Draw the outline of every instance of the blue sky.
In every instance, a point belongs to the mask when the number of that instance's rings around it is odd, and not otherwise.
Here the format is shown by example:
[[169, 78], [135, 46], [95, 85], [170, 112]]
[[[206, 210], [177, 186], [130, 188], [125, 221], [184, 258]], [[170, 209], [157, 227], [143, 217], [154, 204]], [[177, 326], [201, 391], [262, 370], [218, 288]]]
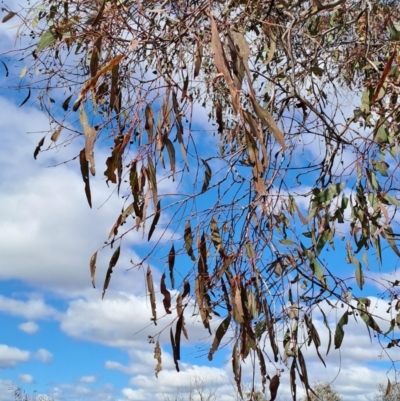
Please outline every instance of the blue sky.
[[[150, 324], [151, 309], [146, 298], [142, 270], [131, 269], [130, 259], [139, 260], [144, 247], [141, 233], [133, 232], [123, 243], [123, 252], [115, 269], [105, 299], [101, 301], [101, 289], [112, 250], [106, 249], [98, 255], [97, 289], [91, 287], [88, 262], [92, 254], [106, 238], [121, 206], [120, 202], [115, 196], [104, 202], [111, 193], [99, 173], [91, 182], [94, 208], [90, 210], [87, 205], [77, 160], [51, 169], [47, 166], [74, 157], [82, 145], [76, 144], [39, 155], [38, 160], [33, 160], [33, 152], [44, 131], [49, 129], [48, 122], [32, 99], [22, 108], [17, 108], [26, 94], [0, 90], [0, 320], [0, 401], [13, 400], [12, 391], [19, 385], [29, 392], [37, 391], [57, 401], [134, 401], [161, 400], [187, 390], [192, 379], [204, 379], [210, 388], [217, 387], [218, 401], [234, 400], [229, 350], [221, 350], [210, 364], [206, 356], [211, 339], [205, 339], [206, 332], [197, 318], [187, 319], [189, 341], [181, 343], [185, 347], [179, 375], [175, 370], [170, 350], [168, 335], [161, 337], [163, 369], [157, 380], [154, 374], [156, 362], [153, 356], [154, 345], [148, 342], [147, 337], [152, 331], [142, 329]], [[385, 358], [379, 359], [381, 350], [376, 341], [371, 345], [368, 334], [363, 325], [357, 325], [350, 321], [340, 353], [332, 349], [327, 359], [327, 369], [323, 367], [313, 351], [309, 350], [309, 375], [311, 382], [335, 380], [334, 385], [346, 400], [370, 401], [378, 382], [386, 382], [390, 365]], [[287, 371], [282, 374], [279, 400], [289, 399], [289, 375]], [[386, 316], [386, 302], [371, 298], [378, 315]], [[326, 349], [328, 336], [317, 318], [315, 323], [321, 334], [322, 350]], [[386, 261], [387, 271], [394, 279], [398, 261], [393, 258]], [[0, 40], [11, 45], [12, 35], [1, 25]], [[332, 329], [343, 312], [340, 308], [328, 316]], [[158, 286], [163, 266], [152, 265], [154, 279]], [[344, 263], [343, 258], [330, 250], [330, 264]], [[243, 368], [244, 383], [251, 377], [250, 361]], [[104, 149], [95, 154], [100, 161], [106, 160], [108, 150]], [[204, 112], [196, 116], [197, 122], [205, 122], [207, 118]], [[159, 190], [168, 191], [172, 183], [165, 181]], [[369, 286], [366, 293], [377, 294], [376, 287]], [[213, 141], [204, 134], [204, 142], [213, 147]], [[268, 371], [274, 373], [274, 366], [268, 365]], [[343, 269], [350, 268], [353, 275], [353, 267], [345, 264]], [[158, 312], [163, 309], [158, 298]], [[395, 349], [392, 356], [399, 359]], [[168, 324], [165, 318], [159, 325]], [[7, 82], [2, 76], [1, 83]]]

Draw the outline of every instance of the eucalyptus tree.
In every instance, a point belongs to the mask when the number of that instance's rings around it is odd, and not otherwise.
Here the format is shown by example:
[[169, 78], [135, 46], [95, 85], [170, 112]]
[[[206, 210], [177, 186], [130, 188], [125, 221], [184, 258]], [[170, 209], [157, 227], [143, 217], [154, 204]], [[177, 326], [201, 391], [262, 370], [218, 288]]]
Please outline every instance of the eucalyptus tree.
[[[251, 354], [266, 384], [268, 365], [279, 370], [285, 364], [289, 370], [292, 396], [296, 398], [296, 377], [310, 391], [304, 349], [312, 344], [323, 364], [320, 333], [314, 324], [317, 318], [325, 324], [330, 348], [341, 348], [348, 319], [357, 319], [378, 338], [387, 353], [399, 345], [393, 334], [400, 321], [400, 303], [397, 299], [399, 281], [382, 281], [383, 295], [390, 303], [384, 333], [372, 310], [371, 300], [364, 295], [370, 269], [377, 273], [385, 271], [384, 261], [400, 255], [397, 245], [398, 170], [399, 126], [399, 5], [397, 1], [363, 0], [314, 1], [258, 0], [167, 0], [163, 1], [103, 0], [40, 0], [18, 9], [14, 3], [3, 7], [3, 23], [18, 22], [18, 48], [5, 52], [1, 59], [7, 75], [14, 60], [23, 60], [18, 89], [26, 92], [23, 104], [35, 98], [49, 118], [52, 128], [38, 143], [33, 157], [45, 157], [44, 152], [77, 142], [83, 148], [76, 157], [84, 184], [83, 196], [92, 207], [91, 176], [102, 174], [122, 202], [105, 242], [88, 262], [94, 284], [97, 254], [106, 247], [116, 247], [104, 281], [103, 298], [121, 252], [129, 252], [123, 241], [134, 230], [141, 230], [148, 245], [132, 267], [145, 269], [154, 325], [150, 339], [155, 343], [156, 374], [162, 369], [159, 335], [165, 328], [157, 314], [156, 290], [162, 293], [165, 312], [176, 317], [169, 333], [176, 367], [179, 371], [181, 334], [187, 335], [184, 318], [189, 319], [188, 305], [194, 305], [208, 335], [214, 338], [207, 358], [211, 360], [221, 344], [231, 343], [233, 375], [240, 392], [242, 364]], [[151, 266], [163, 266], [167, 267], [159, 285], [153, 283]], [[327, 309], [336, 309], [342, 314], [334, 329], [328, 324]], [[99, 160], [100, 150], [111, 144], [113, 149], [105, 160]], [[209, 320], [217, 315], [216, 331]]]

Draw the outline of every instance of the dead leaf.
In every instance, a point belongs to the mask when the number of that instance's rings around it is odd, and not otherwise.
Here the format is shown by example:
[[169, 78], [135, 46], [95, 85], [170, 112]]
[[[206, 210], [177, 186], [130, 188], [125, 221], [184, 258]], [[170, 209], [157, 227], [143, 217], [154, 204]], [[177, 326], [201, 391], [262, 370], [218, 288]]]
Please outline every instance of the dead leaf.
[[157, 361], [157, 364], [155, 370], [156, 371], [155, 374], [158, 379], [158, 373], [162, 370], [162, 366], [161, 349], [159, 343], [159, 341], [157, 341], [155, 346], [154, 353], [154, 359], [158, 360]]
[[151, 270], [149, 265], [148, 267], [146, 276], [147, 282], [147, 288], [149, 292], [150, 301], [152, 312], [152, 319], [150, 320], [154, 321], [154, 324], [157, 325], [156, 303], [155, 298], [155, 294], [153, 280]]
[[90, 260], [90, 271], [92, 282], [93, 288], [95, 288], [95, 278], [96, 266], [97, 254], [97, 250], [92, 256]]
[[120, 246], [118, 246], [118, 247], [115, 251], [110, 260], [108, 269], [106, 275], [105, 281], [103, 287], [102, 299], [104, 299], [105, 293], [108, 287], [109, 283], [111, 279], [111, 275], [116, 264], [119, 258], [120, 252]]
[[92, 206], [91, 199], [91, 195], [89, 177], [89, 166], [85, 156], [85, 149], [86, 148], [82, 149], [79, 156], [82, 178], [85, 184], [85, 192], [88, 203], [91, 208]]
[[164, 273], [161, 278], [160, 289], [161, 294], [164, 296], [163, 303], [165, 310], [167, 314], [171, 314], [172, 313], [170, 309], [171, 307], [171, 295], [169, 291], [167, 289], [165, 283], [165, 273]]
[[86, 139], [85, 146], [85, 158], [89, 163], [90, 167], [90, 171], [93, 176], [95, 175], [94, 145], [95, 143], [97, 133], [96, 129], [90, 126], [83, 105], [80, 109], [80, 122], [82, 126]]
[[51, 141], [56, 142], [58, 140], [62, 130], [62, 128], [60, 125], [54, 132], [51, 137]]
[[175, 261], [175, 253], [174, 244], [173, 244], [169, 253], [168, 258], [169, 271], [170, 275], [171, 285], [173, 289], [175, 287], [174, 282], [174, 276], [173, 272]]
[[37, 156], [40, 151], [40, 150], [44, 143], [45, 137], [43, 137], [39, 142], [36, 148], [35, 147], [34, 156], [35, 161], [37, 157]]

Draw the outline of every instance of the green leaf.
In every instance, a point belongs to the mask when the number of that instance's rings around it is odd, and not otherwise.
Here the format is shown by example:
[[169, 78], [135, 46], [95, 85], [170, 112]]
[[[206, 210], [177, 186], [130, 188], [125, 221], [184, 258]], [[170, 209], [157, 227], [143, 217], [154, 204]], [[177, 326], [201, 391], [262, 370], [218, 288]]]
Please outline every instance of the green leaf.
[[370, 92], [369, 88], [365, 88], [361, 100], [361, 109], [365, 114], [369, 114], [370, 112]]
[[400, 257], [400, 253], [394, 240], [393, 229], [390, 227], [392, 226], [387, 226], [384, 230], [382, 234], [389, 244], [392, 249], [396, 254], [396, 255]]
[[43, 51], [43, 50], [52, 45], [56, 42], [56, 37], [50, 30], [41, 35], [41, 36], [37, 45], [36, 51], [39, 52]]
[[387, 177], [388, 175], [387, 171], [389, 167], [389, 164], [381, 160], [382, 161], [379, 161], [373, 162], [373, 166], [375, 171], [378, 171], [382, 176]]
[[166, 137], [162, 140], [164, 140], [165, 146], [166, 146], [169, 158], [173, 181], [174, 181], [175, 177], [175, 173], [176, 169], [175, 164], [176, 164], [175, 159], [175, 150], [173, 144], [169, 138]]
[[348, 317], [349, 313], [350, 312], [346, 311], [339, 321], [336, 327], [334, 338], [334, 342], [335, 348], [336, 349], [340, 348], [341, 345], [344, 337], [345, 332], [344, 331], [343, 326], [348, 324]]
[[318, 261], [317, 259], [313, 258], [310, 262], [310, 266], [316, 278], [326, 287], [326, 280], [324, 276], [324, 272], [322, 267]]
[[397, 199], [393, 197], [388, 194], [385, 194], [383, 198], [391, 204], [396, 206], [400, 206], [400, 201]]
[[226, 333], [229, 327], [231, 319], [231, 315], [228, 315], [221, 323], [217, 329], [213, 343], [208, 355], [208, 358], [211, 362], [213, 358], [213, 355], [218, 349], [220, 343], [222, 339]]
[[364, 281], [364, 277], [361, 264], [358, 260], [354, 258], [354, 262], [353, 262], [356, 266], [355, 274], [356, 280], [358, 285], [361, 290], [363, 289]]
[[329, 202], [334, 198], [339, 195], [344, 188], [345, 187], [345, 183], [338, 183], [334, 184], [334, 183], [324, 190], [317, 193], [315, 195], [312, 201], [313, 203], [313, 207], [321, 204]]

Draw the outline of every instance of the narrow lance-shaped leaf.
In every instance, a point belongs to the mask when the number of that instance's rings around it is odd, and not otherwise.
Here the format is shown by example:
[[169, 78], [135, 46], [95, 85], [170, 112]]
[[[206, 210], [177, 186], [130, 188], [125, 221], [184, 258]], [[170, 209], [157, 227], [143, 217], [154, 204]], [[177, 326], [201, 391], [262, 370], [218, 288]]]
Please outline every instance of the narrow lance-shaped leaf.
[[173, 353], [173, 357], [175, 365], [177, 372], [179, 372], [180, 371], [178, 361], [178, 352], [176, 346], [173, 331], [171, 326], [170, 331], [170, 335], [171, 345]]
[[147, 287], [149, 294], [150, 301], [152, 313], [152, 320], [156, 326], [157, 324], [156, 303], [155, 298], [155, 294], [153, 280], [151, 270], [149, 265], [146, 273]]
[[91, 208], [92, 206], [91, 199], [91, 195], [89, 177], [89, 167], [88, 162], [85, 155], [85, 149], [82, 149], [79, 156], [80, 166], [82, 178], [84, 182], [85, 186], [85, 192], [88, 203]]
[[92, 256], [90, 260], [90, 272], [92, 281], [92, 285], [94, 289], [95, 287], [95, 276], [96, 268], [97, 254], [97, 250]]
[[236, 341], [233, 348], [232, 355], [232, 366], [234, 377], [234, 379], [236, 383], [238, 392], [243, 400], [243, 396], [241, 386], [241, 369], [239, 357], [238, 346], [238, 341]]
[[167, 290], [165, 282], [165, 273], [164, 273], [161, 278], [160, 289], [161, 294], [164, 296], [163, 303], [165, 310], [167, 314], [171, 314], [172, 313], [170, 309], [171, 307], [171, 296], [169, 291]]
[[16, 14], [17, 16], [17, 13], [12, 11], [10, 11], [3, 17], [2, 22], [3, 23], [5, 23], [12, 19]]
[[201, 159], [205, 167], [205, 176], [204, 181], [201, 192], [204, 193], [208, 189], [209, 183], [211, 179], [211, 175], [212, 175], [211, 169], [208, 164], [205, 160]]
[[36, 148], [35, 147], [34, 156], [35, 161], [37, 157], [37, 156], [40, 151], [40, 150], [44, 143], [45, 137], [43, 137], [39, 142]]
[[345, 334], [343, 327], [345, 325], [347, 325], [349, 312], [347, 311], [346, 311], [339, 321], [336, 327], [334, 338], [334, 342], [335, 348], [336, 349], [340, 348], [341, 345]]
[[154, 218], [151, 225], [148, 236], [148, 241], [150, 240], [153, 233], [158, 222], [160, 217], [161, 210], [160, 199], [157, 204], [155, 213]]
[[190, 222], [189, 219], [186, 223], [184, 231], [184, 239], [186, 250], [188, 254], [194, 262], [197, 259], [195, 258], [192, 246], [193, 245], [193, 241]]
[[194, 72], [194, 78], [196, 78], [199, 74], [201, 66], [203, 53], [203, 47], [201, 43], [199, 41], [198, 43], [195, 55]]
[[226, 333], [229, 327], [231, 319], [230, 315], [228, 315], [221, 323], [217, 329], [213, 343], [208, 355], [208, 358], [211, 362], [213, 358], [213, 355], [218, 349], [220, 343], [222, 339]]
[[169, 271], [170, 275], [171, 287], [173, 288], [175, 287], [174, 282], [174, 273], [175, 255], [175, 251], [174, 244], [173, 244], [169, 253], [168, 258]]
[[115, 251], [110, 260], [108, 269], [106, 275], [105, 281], [103, 287], [102, 299], [104, 299], [105, 293], [108, 287], [109, 283], [111, 279], [111, 275], [116, 264], [119, 258], [120, 254], [120, 246], [118, 246], [118, 247]]
[[387, 241], [392, 249], [396, 254], [396, 255], [400, 257], [400, 253], [394, 240], [394, 236], [392, 227], [391, 226], [387, 226], [384, 230], [383, 233], [384, 237]]
[[31, 95], [31, 89], [29, 86], [28, 90], [28, 94], [24, 100], [22, 102], [19, 107], [22, 107], [29, 99]]
[[154, 128], [153, 114], [152, 109], [150, 104], [147, 104], [145, 110], [145, 128], [148, 134], [148, 143], [151, 143], [153, 138], [153, 126]]
[[170, 166], [172, 174], [172, 178], [174, 182], [175, 179], [176, 166], [175, 157], [175, 150], [173, 144], [169, 138], [165, 137], [164, 140], [165, 146], [166, 146], [170, 162]]

